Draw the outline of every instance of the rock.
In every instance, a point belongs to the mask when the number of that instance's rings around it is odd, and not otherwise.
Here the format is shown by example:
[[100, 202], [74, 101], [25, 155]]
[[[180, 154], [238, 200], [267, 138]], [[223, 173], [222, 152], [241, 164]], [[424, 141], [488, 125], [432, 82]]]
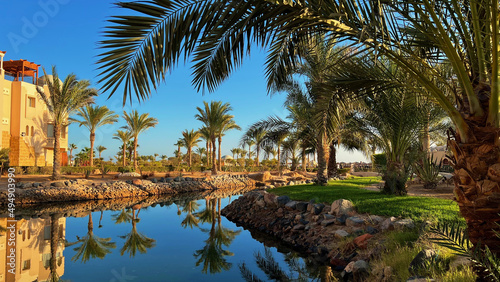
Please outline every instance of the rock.
[[319, 215], [323, 210], [325, 206], [324, 204], [314, 204], [312, 212], [316, 215]]
[[286, 184], [289, 186], [295, 185], [296, 184], [292, 181], [290, 181]]
[[336, 219], [336, 217], [332, 215], [325, 213], [323, 215], [323, 219], [328, 220], [332, 219]]
[[255, 181], [264, 182], [270, 180], [272, 177], [269, 171], [265, 171], [263, 172], [251, 174], [248, 175], [249, 178], [255, 180]]
[[355, 262], [352, 268], [352, 271], [355, 276], [358, 276], [362, 274], [368, 273], [368, 270], [369, 266], [367, 262], [363, 260], [359, 260]]
[[396, 218], [395, 217], [391, 217], [389, 218], [388, 218], [381, 223], [380, 228], [382, 231], [393, 230], [394, 230], [394, 223], [396, 220]]
[[277, 197], [276, 195], [268, 193], [265, 193], [264, 196], [264, 200], [267, 205], [276, 205], [277, 203], [276, 199]]
[[140, 179], [133, 179], [132, 182], [133, 185], [137, 185], [138, 186], [143, 184], [143, 181]]
[[281, 196], [277, 197], [277, 199], [276, 200], [279, 206], [283, 206], [290, 202], [291, 201], [289, 197], [285, 195], [286, 196]]
[[344, 199], [340, 199], [335, 201], [331, 204], [330, 214], [333, 214], [338, 216], [343, 215], [352, 215], [354, 212], [354, 206], [351, 201], [349, 201]]
[[287, 203], [286, 202], [285, 207], [292, 209], [296, 209], [297, 203], [299, 202], [295, 201], [291, 201]]
[[408, 269], [411, 275], [418, 275], [421, 269], [426, 267], [426, 264], [431, 260], [437, 255], [435, 250], [430, 249], [426, 249], [419, 252], [411, 262], [409, 267]]
[[151, 181], [153, 183], [158, 183], [158, 179], [156, 178], [152, 178]]
[[305, 229], [305, 225], [301, 224], [299, 224], [295, 225], [292, 229], [293, 230], [303, 230]]
[[342, 216], [336, 218], [338, 224], [341, 225], [345, 224], [346, 222], [347, 217], [346, 215], [342, 215]]
[[379, 232], [378, 229], [375, 228], [371, 226], [369, 226], [366, 228], [366, 232], [372, 235], [373, 235]]
[[385, 220], [383, 217], [375, 215], [370, 215], [369, 217], [369, 221], [373, 222], [375, 224], [379, 224]]
[[354, 244], [360, 248], [361, 249], [365, 249], [367, 248], [368, 240], [374, 236], [370, 234], [365, 234], [358, 237], [353, 240]]
[[346, 220], [346, 226], [353, 227], [359, 227], [363, 225], [364, 224], [364, 220], [358, 217], [348, 217]]
[[403, 220], [399, 220], [395, 222], [394, 223], [394, 228], [398, 230], [411, 229], [412, 229], [415, 227], [414, 223], [412, 219], [401, 219]]
[[62, 182], [53, 182], [49, 185], [53, 187], [63, 188], [61, 187], [66, 187], [66, 185]]
[[327, 226], [335, 224], [336, 220], [337, 219], [327, 219], [329, 220], [325, 220], [321, 221], [321, 225], [323, 226]]
[[344, 238], [349, 236], [349, 233], [347, 231], [340, 229], [338, 230], [336, 230], [334, 234], [335, 234], [336, 237], [340, 238]]
[[307, 209], [308, 203], [306, 202], [297, 202], [296, 206], [296, 210], [297, 210], [301, 212], [305, 212]]

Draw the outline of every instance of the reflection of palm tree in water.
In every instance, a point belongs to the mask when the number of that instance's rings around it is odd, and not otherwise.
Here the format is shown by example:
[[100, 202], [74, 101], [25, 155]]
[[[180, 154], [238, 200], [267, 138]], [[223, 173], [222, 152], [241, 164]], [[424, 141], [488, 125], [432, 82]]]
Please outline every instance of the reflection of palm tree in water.
[[[269, 248], [265, 246], [264, 255], [259, 252], [255, 255], [256, 264], [266, 275], [269, 280], [282, 281], [306, 281], [315, 280], [325, 282], [338, 281], [334, 276], [330, 266], [320, 266], [316, 269], [311, 269], [306, 265], [300, 263], [297, 255], [292, 253], [284, 254], [284, 259], [288, 266], [290, 271], [287, 273], [274, 258]], [[241, 274], [245, 281], [259, 282], [264, 280], [262, 280], [248, 269], [245, 263], [242, 263], [238, 265]]]
[[111, 249], [117, 248], [115, 242], [110, 242], [112, 238], [101, 238], [97, 236], [93, 233], [93, 226], [92, 213], [90, 212], [89, 214], [88, 231], [87, 235], [81, 238], [77, 235], [77, 241], [69, 244], [71, 245], [80, 244], [73, 249], [77, 252], [76, 253], [71, 260], [74, 261], [80, 260], [85, 263], [91, 258], [98, 258], [103, 259], [107, 254], [111, 253]]
[[50, 219], [51, 217], [50, 241], [50, 245], [51, 255], [49, 263], [50, 273], [47, 281], [54, 282], [61, 281], [57, 272], [57, 248], [59, 243], [64, 244], [64, 238], [59, 238], [59, 222], [60, 214], [51, 214]]
[[[211, 230], [201, 229], [203, 231], [209, 233], [209, 238], [205, 241], [206, 245], [202, 249], [195, 251], [194, 255], [197, 259], [196, 266], [203, 264], [202, 273], [217, 273], [231, 268], [232, 264], [226, 261], [226, 256], [231, 256], [235, 255], [231, 252], [222, 248], [224, 246], [228, 247], [234, 239], [241, 231], [235, 231], [225, 228], [221, 225], [220, 208], [220, 199], [212, 199], [209, 203], [207, 198], [206, 204], [207, 203], [206, 209], [211, 211]], [[217, 200], [219, 204], [219, 212], [216, 211], [216, 204]], [[210, 217], [206, 215], [206, 211], [199, 214], [201, 215], [205, 215], [206, 219]], [[217, 227], [215, 226], [217, 221]]]
[[198, 224], [200, 220], [193, 214], [199, 208], [199, 204], [195, 201], [188, 201], [183, 207], [183, 212], [187, 212], [186, 216], [183, 221], [182, 220], [181, 226], [185, 228], [189, 226], [192, 230], [193, 226], [198, 227]]
[[129, 214], [129, 210], [122, 209], [120, 213], [112, 215], [112, 218], [115, 222], [115, 224], [126, 223], [130, 222], [132, 218], [133, 217]]
[[126, 239], [124, 244], [120, 251], [121, 255], [124, 255], [125, 252], [129, 253], [129, 257], [134, 257], [138, 251], [143, 254], [147, 252], [147, 250], [156, 246], [156, 240], [149, 238], [141, 233], [137, 231], [136, 224], [141, 219], [137, 218], [139, 213], [140, 209], [139, 209], [136, 215], [136, 210], [131, 210], [131, 216], [130, 220], [132, 224], [132, 230], [128, 234], [124, 236], [119, 237]]

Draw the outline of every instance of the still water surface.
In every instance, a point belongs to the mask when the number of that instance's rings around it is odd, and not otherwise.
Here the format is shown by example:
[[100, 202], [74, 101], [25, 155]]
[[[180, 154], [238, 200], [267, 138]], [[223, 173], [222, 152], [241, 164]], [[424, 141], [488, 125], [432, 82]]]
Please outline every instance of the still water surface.
[[[114, 211], [110, 210], [91, 212], [85, 212], [78, 217], [61, 217], [55, 219], [59, 226], [56, 237], [62, 238], [56, 248], [54, 240], [51, 241], [51, 221], [55, 217], [25, 218], [19, 221], [18, 241], [19, 240], [18, 260], [15, 281], [45, 281], [49, 277], [51, 269], [55, 269], [62, 281], [114, 281], [118, 282], [133, 281], [244, 281], [242, 267], [265, 281], [269, 278], [258, 264], [258, 253], [263, 262], [276, 263], [287, 278], [303, 280], [314, 279], [312, 267], [303, 259], [281, 247], [280, 252], [274, 247], [268, 247], [269, 243], [263, 243], [253, 238], [249, 231], [237, 226], [220, 215], [220, 210], [237, 197], [204, 199], [175, 199], [146, 207], [135, 206]], [[266, 240], [275, 247], [279, 242]], [[51, 252], [56, 254], [56, 260], [51, 260]], [[9, 279], [8, 273], [3, 273]], [[5, 236], [5, 231], [0, 238]]]

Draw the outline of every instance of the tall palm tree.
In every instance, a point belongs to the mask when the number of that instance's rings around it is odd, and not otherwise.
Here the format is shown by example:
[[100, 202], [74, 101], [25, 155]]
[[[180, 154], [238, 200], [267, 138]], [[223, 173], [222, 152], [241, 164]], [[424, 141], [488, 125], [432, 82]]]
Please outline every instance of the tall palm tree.
[[[203, 155], [207, 155], [207, 153], [205, 148], [201, 147], [198, 147], [196, 150], [196, 152], [200, 157], [201, 160], [203, 157]], [[208, 156], [207, 156], [207, 160], [208, 160]]]
[[262, 148], [264, 139], [265, 139], [266, 134], [266, 130], [262, 127], [250, 127], [245, 133], [242, 138], [241, 142], [243, 143], [247, 143], [248, 146], [248, 140], [253, 140], [253, 142], [256, 147], [255, 152], [256, 150], [256, 163], [257, 167], [259, 165], [259, 161], [260, 149]]
[[223, 123], [217, 135], [218, 141], [218, 154], [219, 170], [222, 170], [222, 166], [221, 151], [222, 136], [224, 136], [227, 131], [235, 129], [237, 130], [241, 130], [241, 129], [235, 122], [232, 118], [235, 117], [231, 115], [227, 115], [224, 119]]
[[88, 105], [79, 109], [78, 108], [76, 115], [82, 119], [71, 118], [70, 120], [79, 124], [79, 126], [85, 126], [90, 132], [90, 146], [91, 150], [90, 161], [90, 166], [93, 167], [93, 153], [95, 138], [95, 131], [100, 127], [104, 125], [111, 124], [117, 122], [119, 116], [115, 112], [110, 110], [105, 106], [92, 105]]
[[113, 139], [120, 140], [122, 143], [122, 151], [123, 156], [122, 164], [124, 168], [126, 165], [126, 156], [127, 144], [131, 138], [132, 136], [130, 131], [127, 131], [117, 130], [117, 132], [113, 134]]
[[74, 165], [73, 164], [73, 157], [72, 153], [74, 149], [75, 151], [77, 148], [76, 144], [72, 143], [68, 145], [68, 148], [70, 152], [69, 158], [70, 160], [70, 164]]
[[206, 148], [207, 166], [209, 166], [211, 162], [211, 158], [212, 154], [211, 149], [212, 149], [210, 136], [210, 132], [207, 127], [204, 126], [199, 129], [201, 139], [205, 140]]
[[150, 117], [148, 113], [139, 114], [137, 110], [133, 110], [130, 114], [124, 111], [123, 117], [128, 125], [123, 127], [130, 131], [131, 135], [134, 139], [134, 168], [137, 172], [138, 168], [137, 150], [138, 140], [138, 136], [149, 128], [154, 127], [158, 124], [158, 120], [156, 118]]
[[193, 227], [198, 227], [199, 221], [200, 221], [194, 214], [199, 207], [199, 204], [195, 201], [190, 201], [184, 204], [183, 207], [183, 211], [187, 213], [185, 218], [182, 220], [181, 225], [184, 229], [185, 228], [189, 226], [192, 230]]
[[[276, 1], [254, 0], [243, 5], [238, 1], [206, 1], [195, 6], [190, 2], [175, 0], [167, 5], [157, 0], [146, 5], [155, 8], [145, 9], [142, 3], [119, 3], [121, 7], [143, 12], [140, 16], [125, 20], [120, 18], [111, 20], [113, 24], [107, 30], [107, 39], [100, 43], [104, 50], [99, 62], [102, 66], [101, 81], [105, 83], [104, 89], [115, 91], [121, 83], [125, 83], [124, 99], [134, 91], [139, 98], [148, 97], [151, 85], [156, 86], [181, 56], [193, 55], [196, 62], [194, 84], [199, 88], [215, 89], [241, 61], [249, 47], [257, 45], [269, 47], [269, 56], [266, 62], [269, 88], [284, 81], [284, 70], [291, 68], [298, 59], [290, 54], [303, 52], [295, 48], [296, 43], [318, 33], [337, 38], [337, 42], [358, 48], [353, 54], [371, 54], [380, 55], [400, 66], [419, 86], [418, 91], [430, 97], [446, 111], [456, 127], [448, 142], [453, 154], [453, 162], [456, 173], [455, 190], [461, 211], [469, 225], [469, 237], [475, 245], [480, 241], [500, 254], [500, 243], [493, 231], [500, 231], [500, 227], [493, 223], [500, 221], [500, 209], [494, 199], [500, 195], [496, 188], [500, 179], [487, 176], [500, 174], [499, 151], [496, 133], [500, 127], [499, 40], [500, 25], [498, 18], [500, 3], [495, 0], [461, 1], [368, 1], [363, 0], [303, 1]], [[449, 62], [454, 79], [448, 79], [435, 68], [442, 61]], [[136, 21], [148, 23], [148, 27], [137, 32]], [[364, 86], [375, 87], [374, 83], [360, 78], [356, 84], [364, 80]], [[167, 42], [166, 38], [177, 38], [167, 44], [156, 44], [156, 42]], [[484, 190], [474, 188], [484, 186], [484, 181], [491, 181]], [[413, 87], [400, 81], [398, 87]], [[443, 89], [451, 90], [451, 98], [444, 93]], [[134, 75], [145, 70], [149, 75]], [[460, 87], [454, 88], [456, 82]]]
[[197, 143], [198, 143], [202, 140], [199, 139], [200, 135], [198, 131], [194, 131], [194, 129], [190, 130], [192, 131], [185, 130], [182, 132], [183, 138], [181, 139], [182, 143], [183, 146], [187, 149], [188, 159], [188, 164], [191, 168], [192, 164], [192, 148], [198, 146]]
[[176, 143], [174, 145], [178, 147], [178, 148], [174, 154], [177, 158], [180, 164], [181, 161], [181, 155], [182, 157], [181, 149], [182, 145], [183, 147], [183, 143], [182, 139], [178, 139]]
[[195, 115], [195, 118], [203, 123], [210, 137], [210, 141], [212, 145], [213, 154], [212, 155], [212, 174], [215, 175], [217, 174], [218, 167], [217, 167], [215, 150], [216, 146], [216, 140], [222, 132], [225, 124], [230, 122], [233, 116], [227, 113], [232, 110], [228, 102], [224, 104], [220, 101], [213, 101], [212, 100], [210, 104], [204, 100], [204, 108], [196, 107], [199, 113]]
[[99, 155], [99, 159], [103, 158], [101, 156], [101, 155], [103, 151], [107, 149], [106, 147], [100, 145], [98, 146], [97, 146], [96, 150], [97, 150]]
[[[97, 95], [97, 89], [89, 88], [90, 82], [86, 80], [77, 81], [75, 74], [71, 74], [67, 76], [62, 84], [58, 76], [55, 65], [52, 68], [52, 80], [48, 79], [46, 81], [49, 93], [45, 93], [44, 90], [37, 86], [36, 90], [46, 105], [53, 123], [54, 148], [53, 167], [52, 179], [60, 179], [61, 162], [60, 139], [62, 127], [68, 124], [69, 116], [80, 108], [93, 102], [93, 97]], [[44, 74], [47, 78], [47, 73], [43, 67]]]
[[235, 155], [238, 155], [240, 148], [234, 148], [229, 151], [233, 154], [232, 155], [233, 159], [235, 159]]

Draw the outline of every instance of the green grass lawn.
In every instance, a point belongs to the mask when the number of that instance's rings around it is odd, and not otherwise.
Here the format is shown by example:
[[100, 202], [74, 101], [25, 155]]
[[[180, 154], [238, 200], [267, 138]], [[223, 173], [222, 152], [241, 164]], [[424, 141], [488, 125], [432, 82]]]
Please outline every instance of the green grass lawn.
[[329, 186], [307, 185], [302, 185], [283, 187], [270, 190], [268, 191], [277, 195], [288, 195], [291, 199], [296, 200], [308, 201], [313, 199], [317, 202], [326, 203], [331, 203], [338, 199], [346, 199], [352, 201], [359, 213], [366, 213], [385, 216], [401, 216], [407, 218], [411, 218], [416, 221], [422, 221], [429, 220], [433, 222], [446, 220], [449, 221], [463, 220], [459, 213], [458, 205], [454, 201], [450, 200], [426, 197], [385, 195], [377, 191], [371, 191], [360, 188], [380, 182], [380, 177], [356, 177], [352, 179], [335, 181], [329, 182]]

